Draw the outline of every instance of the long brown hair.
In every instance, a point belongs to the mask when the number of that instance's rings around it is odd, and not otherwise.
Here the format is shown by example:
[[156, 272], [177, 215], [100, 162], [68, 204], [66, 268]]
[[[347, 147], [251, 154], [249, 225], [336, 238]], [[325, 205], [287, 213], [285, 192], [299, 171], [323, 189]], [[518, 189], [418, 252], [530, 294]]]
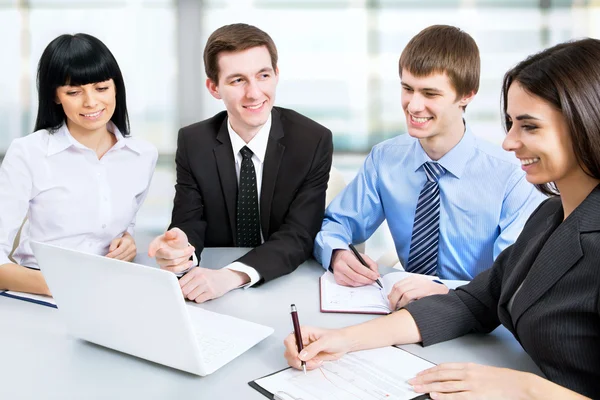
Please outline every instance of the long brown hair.
[[[505, 74], [502, 89], [502, 101], [505, 129], [510, 131], [511, 125], [507, 115], [507, 102], [508, 90], [513, 82], [517, 82], [527, 92], [544, 100], [560, 111], [565, 119], [572, 139], [574, 153], [581, 168], [591, 177], [600, 179], [600, 40], [587, 38], [559, 44], [527, 58]], [[550, 195], [560, 194], [554, 182], [535, 186], [543, 193]]]

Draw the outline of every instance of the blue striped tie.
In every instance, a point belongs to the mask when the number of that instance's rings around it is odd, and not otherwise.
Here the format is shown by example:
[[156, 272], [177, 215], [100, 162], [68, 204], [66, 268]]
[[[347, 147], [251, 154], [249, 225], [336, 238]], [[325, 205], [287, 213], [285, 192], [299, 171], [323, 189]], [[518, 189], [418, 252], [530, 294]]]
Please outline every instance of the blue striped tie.
[[427, 181], [421, 190], [417, 204], [414, 221], [409, 254], [409, 258], [406, 271], [416, 273], [430, 275], [434, 275], [437, 270], [437, 266], [439, 235], [440, 198], [438, 180], [445, 173], [445, 169], [437, 163], [433, 162], [425, 162], [423, 166], [427, 177]]

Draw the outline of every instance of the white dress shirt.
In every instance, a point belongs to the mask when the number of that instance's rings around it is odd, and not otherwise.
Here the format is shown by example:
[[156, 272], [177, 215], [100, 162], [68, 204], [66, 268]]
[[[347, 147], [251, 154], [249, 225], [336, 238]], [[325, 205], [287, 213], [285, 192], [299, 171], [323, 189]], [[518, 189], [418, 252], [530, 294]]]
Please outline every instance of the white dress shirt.
[[[245, 145], [253, 152], [252, 161], [254, 165], [257, 182], [257, 186], [259, 213], [260, 217], [260, 197], [262, 184], [263, 168], [264, 162], [271, 126], [271, 115], [268, 120], [254, 137], [247, 143], [233, 130], [228, 119], [227, 126], [230, 139], [232, 145], [232, 149], [235, 161], [235, 167], [238, 184], [239, 186], [240, 171], [243, 158], [240, 151]], [[260, 274], [253, 268], [240, 262], [235, 262], [223, 267], [225, 268], [245, 273], [249, 276], [250, 282], [240, 287], [249, 288], [258, 282], [261, 278]], [[261, 228], [261, 243], [265, 242]], [[194, 253], [193, 259], [196, 264], [199, 263]]]
[[114, 124], [109, 123], [108, 127], [118, 141], [99, 161], [94, 150], [87, 148], [72, 137], [65, 124], [53, 134], [44, 129], [12, 142], [0, 167], [0, 264], [10, 263], [9, 257], [15, 236], [26, 216], [27, 220], [23, 227], [19, 245], [12, 256], [18, 264], [34, 268], [39, 268], [30, 245], [30, 239], [95, 254], [106, 255], [112, 240], [127, 232], [133, 235], [136, 214], [146, 197], [158, 156], [156, 148], [148, 142], [134, 138], [124, 138]]

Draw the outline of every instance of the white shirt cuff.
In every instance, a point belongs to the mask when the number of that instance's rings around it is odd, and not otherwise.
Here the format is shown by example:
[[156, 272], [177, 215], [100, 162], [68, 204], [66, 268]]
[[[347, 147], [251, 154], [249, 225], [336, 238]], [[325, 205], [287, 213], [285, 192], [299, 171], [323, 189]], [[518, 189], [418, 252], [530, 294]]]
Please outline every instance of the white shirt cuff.
[[326, 270], [330, 268], [333, 254], [336, 250], [349, 250], [348, 243], [347, 243], [337, 238], [330, 238], [330, 240], [323, 246], [322, 263], [323, 266]]
[[228, 269], [247, 274], [250, 278], [250, 282], [244, 285], [240, 286], [240, 288], [248, 288], [256, 284], [261, 278], [260, 274], [253, 268], [244, 264], [240, 262], [234, 262], [224, 267]]
[[[192, 260], [195, 266], [199, 266], [199, 261], [196, 255], [195, 250], [192, 254]], [[190, 246], [192, 245], [188, 243], [188, 246]]]
[[[185, 270], [178, 273], [175, 273], [175, 275], [179, 278], [183, 277], [185, 274], [197, 266], [199, 266], [199, 261], [194, 251], [192, 254], [192, 260], [194, 264], [193, 266]], [[191, 246], [190, 242], [189, 244], [188, 242], [188, 246]]]

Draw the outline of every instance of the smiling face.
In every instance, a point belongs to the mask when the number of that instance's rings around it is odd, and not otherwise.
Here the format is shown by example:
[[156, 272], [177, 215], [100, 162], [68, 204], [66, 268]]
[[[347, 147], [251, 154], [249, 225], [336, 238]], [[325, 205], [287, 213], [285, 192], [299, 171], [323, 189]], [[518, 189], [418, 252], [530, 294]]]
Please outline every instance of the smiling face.
[[446, 136], [452, 134], [462, 134], [464, 130], [463, 119], [463, 108], [474, 98], [474, 93], [457, 99], [457, 94], [446, 74], [436, 73], [423, 77], [413, 76], [408, 70], [402, 69], [402, 105], [405, 115], [409, 135], [421, 139], [428, 139], [438, 136]]
[[56, 88], [56, 102], [62, 105], [66, 118], [67, 127], [72, 134], [85, 134], [104, 129], [112, 117], [116, 106], [116, 92], [114, 83], [112, 79], [107, 81], [94, 83], [78, 86], [73, 86], [67, 85]]
[[564, 117], [560, 111], [542, 99], [525, 91], [516, 80], [511, 85], [508, 91], [506, 111], [509, 129], [503, 144], [503, 148], [508, 151], [513, 151], [521, 162], [522, 168], [526, 173], [526, 180], [533, 184], [541, 184], [553, 182], [560, 186], [562, 181], [580, 177], [586, 175], [578, 163], [573, 148], [571, 136]]
[[271, 112], [275, 100], [276, 88], [278, 81], [278, 71], [273, 69], [269, 52], [265, 46], [260, 46], [237, 52], [223, 52], [218, 55], [219, 75], [219, 80], [217, 84], [208, 78], [206, 84], [209, 91], [215, 98], [223, 100], [227, 111], [230, 123], [235, 132], [243, 136], [254, 136], [266, 122]]

